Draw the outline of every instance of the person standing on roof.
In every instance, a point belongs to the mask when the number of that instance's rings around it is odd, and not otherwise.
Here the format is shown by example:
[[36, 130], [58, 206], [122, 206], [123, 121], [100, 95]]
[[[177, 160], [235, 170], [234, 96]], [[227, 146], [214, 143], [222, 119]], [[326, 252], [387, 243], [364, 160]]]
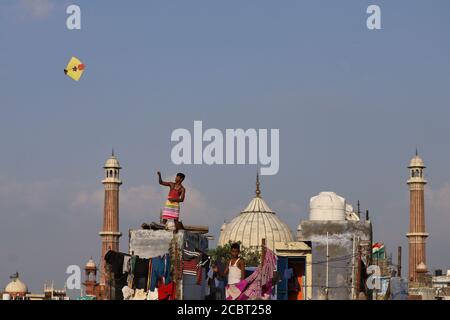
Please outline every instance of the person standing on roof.
[[182, 184], [186, 176], [182, 173], [177, 173], [175, 180], [175, 182], [166, 182], [161, 179], [161, 174], [158, 170], [157, 174], [159, 179], [159, 184], [164, 186], [168, 186], [170, 188], [167, 201], [166, 202], [162, 214], [163, 223], [165, 224], [170, 218], [177, 224], [179, 220], [180, 208], [180, 203], [184, 201], [186, 192], [184, 187]]

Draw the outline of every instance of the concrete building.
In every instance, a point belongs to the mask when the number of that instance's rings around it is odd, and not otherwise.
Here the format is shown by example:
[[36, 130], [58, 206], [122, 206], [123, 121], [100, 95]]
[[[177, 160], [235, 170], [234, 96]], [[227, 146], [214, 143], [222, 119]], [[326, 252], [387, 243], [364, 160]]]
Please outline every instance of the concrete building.
[[[409, 231], [406, 235], [409, 243], [409, 282], [419, 282], [420, 273], [423, 273], [427, 271], [426, 260], [426, 239], [429, 235], [425, 229], [424, 187], [426, 183], [424, 169], [426, 168], [422, 159], [421, 159], [416, 150], [416, 155], [412, 158], [408, 167], [410, 175], [407, 183], [409, 187], [410, 195], [410, 220]], [[421, 270], [417, 270], [419, 265], [421, 265]]]
[[365, 275], [365, 268], [371, 263], [372, 225], [367, 212], [365, 218], [361, 219], [359, 210], [354, 212], [353, 207], [347, 204], [345, 199], [333, 192], [322, 192], [310, 199], [310, 213], [309, 220], [301, 221], [297, 229], [297, 241], [302, 241], [311, 244], [312, 260], [312, 300], [331, 299], [338, 300], [357, 299], [362, 291], [366, 294], [364, 285]]
[[260, 251], [261, 247], [262, 239], [266, 239], [266, 244], [269, 249], [274, 250], [276, 242], [290, 242], [294, 241], [292, 233], [288, 225], [279, 219], [276, 214], [267, 204], [261, 196], [259, 177], [257, 174], [256, 189], [256, 194], [247, 207], [236, 217], [229, 222], [222, 224], [218, 245], [222, 246], [232, 242], [240, 242], [243, 247]]
[[129, 231], [129, 254], [137, 255], [141, 258], [150, 258], [163, 255], [169, 253], [173, 271], [172, 278], [176, 285], [176, 293], [175, 295], [177, 300], [204, 300], [207, 282], [206, 271], [204, 268], [200, 268], [201, 276], [201, 281], [199, 285], [197, 276], [183, 272], [183, 249], [187, 249], [206, 253], [208, 249], [208, 237], [204, 231], [199, 232], [184, 230], [179, 230], [175, 233], [168, 230], [153, 230], [137, 229]]

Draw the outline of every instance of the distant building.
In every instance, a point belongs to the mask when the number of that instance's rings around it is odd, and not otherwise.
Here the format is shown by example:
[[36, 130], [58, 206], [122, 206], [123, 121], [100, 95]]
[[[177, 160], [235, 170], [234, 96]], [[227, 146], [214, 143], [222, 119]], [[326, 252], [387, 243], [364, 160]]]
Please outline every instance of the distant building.
[[366, 270], [370, 263], [371, 257], [372, 231], [372, 225], [367, 212], [365, 218], [361, 219], [359, 210], [354, 212], [353, 207], [346, 203], [345, 199], [333, 192], [322, 192], [310, 199], [310, 211], [309, 220], [301, 221], [297, 229], [297, 241], [303, 241], [311, 244], [312, 254], [312, 300], [318, 300], [322, 299], [339, 300], [357, 299], [362, 297], [361, 292], [367, 297], [367, 291], [365, 286]]
[[100, 285], [97, 281], [97, 267], [94, 261], [91, 257], [87, 263], [86, 262], [85, 271], [85, 280], [83, 284], [85, 287], [85, 292], [86, 296], [89, 296], [96, 299], [101, 300], [103, 299], [104, 291], [103, 291], [101, 286]]
[[436, 275], [432, 277], [432, 284], [434, 288], [450, 288], [450, 270], [447, 270], [447, 272], [444, 276], [442, 273], [442, 270], [436, 270], [435, 274]]
[[19, 274], [17, 271], [13, 276], [9, 277], [11, 278], [11, 282], [8, 283], [5, 288], [3, 292], [3, 300], [23, 300], [29, 292], [28, 293], [28, 288], [26, 284], [19, 279]]
[[444, 275], [442, 274], [442, 270], [436, 270], [435, 274], [436, 275], [432, 277], [432, 287], [436, 289], [436, 299], [445, 300], [450, 300], [450, 270], [447, 270], [446, 274]]
[[67, 293], [65, 289], [54, 289], [53, 285], [50, 286], [44, 285], [44, 293], [32, 293], [28, 292], [28, 288], [26, 284], [19, 279], [19, 274], [17, 273], [10, 277], [12, 280], [5, 288], [2, 295], [2, 300], [69, 300]]

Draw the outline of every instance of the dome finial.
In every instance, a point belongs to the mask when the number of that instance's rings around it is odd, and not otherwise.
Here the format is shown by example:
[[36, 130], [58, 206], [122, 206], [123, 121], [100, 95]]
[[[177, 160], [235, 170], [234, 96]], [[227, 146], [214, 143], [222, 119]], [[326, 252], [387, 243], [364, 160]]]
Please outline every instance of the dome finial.
[[114, 154], [114, 148], [112, 148], [112, 155], [111, 153], [112, 157], [116, 156]]
[[416, 146], [416, 150], [415, 155], [418, 156], [418, 148]]
[[257, 171], [256, 180], [256, 197], [260, 197], [261, 192], [260, 191], [260, 187], [259, 174]]

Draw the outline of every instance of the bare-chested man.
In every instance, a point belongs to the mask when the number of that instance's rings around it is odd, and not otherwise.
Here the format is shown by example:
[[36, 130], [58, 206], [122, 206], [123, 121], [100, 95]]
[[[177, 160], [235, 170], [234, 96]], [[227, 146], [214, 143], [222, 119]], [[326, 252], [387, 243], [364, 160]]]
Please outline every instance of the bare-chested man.
[[158, 171], [159, 184], [161, 185], [168, 186], [170, 189], [167, 200], [164, 207], [162, 215], [163, 223], [166, 223], [168, 219], [173, 219], [177, 223], [179, 219], [180, 207], [180, 203], [184, 201], [186, 192], [184, 187], [182, 184], [186, 176], [182, 173], [177, 173], [175, 180], [175, 182], [167, 182], [163, 181], [161, 177], [161, 173]]

